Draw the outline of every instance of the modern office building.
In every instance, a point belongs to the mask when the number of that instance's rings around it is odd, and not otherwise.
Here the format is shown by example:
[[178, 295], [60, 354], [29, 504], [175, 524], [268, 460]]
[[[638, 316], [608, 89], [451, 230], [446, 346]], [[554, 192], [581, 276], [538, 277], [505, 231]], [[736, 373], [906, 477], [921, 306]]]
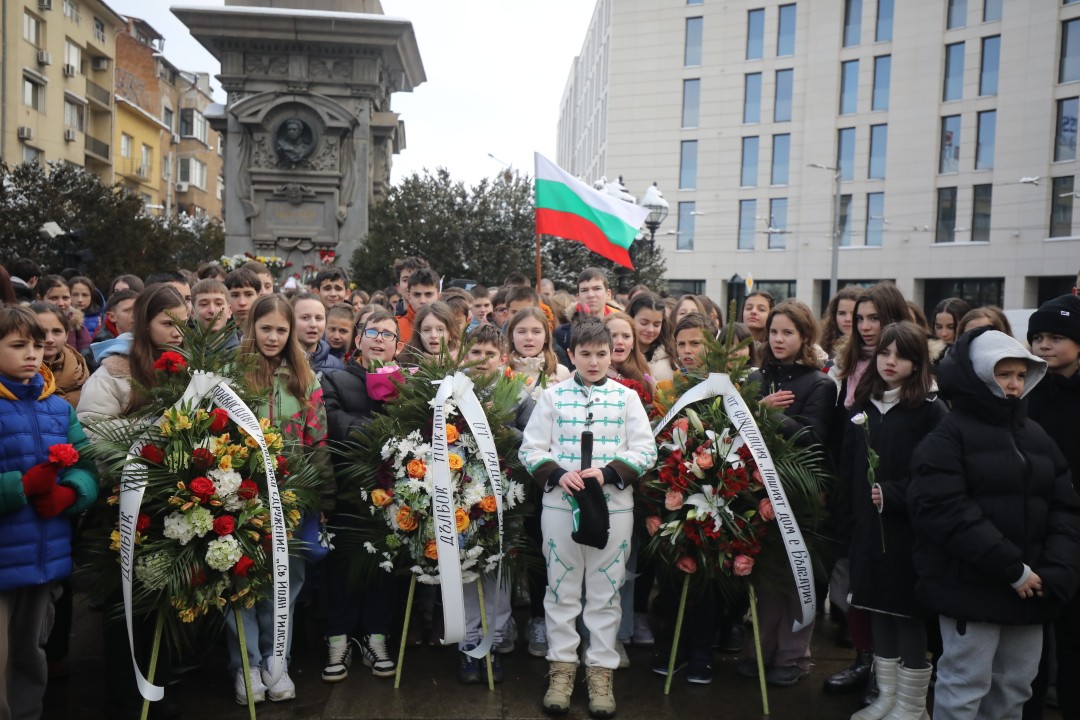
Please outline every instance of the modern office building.
[[569, 76], [560, 109], [557, 160], [563, 168], [588, 180], [622, 175], [628, 190], [639, 196], [655, 180], [672, 207], [655, 240], [665, 250], [671, 291], [705, 292], [718, 300], [740, 294], [748, 278], [780, 297], [796, 296], [820, 309], [827, 300], [834, 251], [840, 285], [894, 279], [905, 294], [926, 306], [952, 294], [1008, 308], [1029, 307], [1072, 288], [1080, 262], [1080, 236], [1074, 228], [1077, 117], [1080, 106], [1080, 0], [1029, 3], [1000, 0], [757, 0], [740, 4], [705, 0], [598, 0], [586, 38]]

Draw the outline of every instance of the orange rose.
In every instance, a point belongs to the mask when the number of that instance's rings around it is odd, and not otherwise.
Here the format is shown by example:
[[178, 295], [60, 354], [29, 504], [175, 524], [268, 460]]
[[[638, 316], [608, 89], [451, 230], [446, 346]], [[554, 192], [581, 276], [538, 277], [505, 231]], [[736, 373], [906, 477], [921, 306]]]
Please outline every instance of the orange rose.
[[402, 506], [398, 511], [396, 517], [396, 521], [401, 530], [406, 532], [410, 532], [417, 529], [418, 523], [411, 509], [407, 506]]
[[378, 488], [371, 492], [371, 503], [377, 507], [383, 507], [393, 501], [393, 492]]
[[429, 559], [434, 560], [438, 560], [438, 553], [437, 544], [435, 540], [430, 540], [425, 544], [424, 556]]
[[459, 433], [455, 425], [447, 425], [446, 428], [447, 436], [447, 440], [448, 444], [452, 444], [458, 441], [459, 437]]
[[462, 508], [457, 508], [455, 512], [455, 519], [458, 533], [465, 531], [469, 527], [470, 521], [468, 514]]
[[454, 471], [460, 470], [463, 466], [463, 458], [459, 455], [454, 453], [450, 453], [448, 458], [449, 464], [450, 469]]
[[496, 499], [492, 494], [483, 498], [479, 503], [481, 510], [487, 513], [495, 512], [497, 508], [496, 503]]
[[407, 466], [407, 472], [410, 477], [417, 478], [423, 478], [426, 473], [426, 464], [420, 459], [412, 459]]

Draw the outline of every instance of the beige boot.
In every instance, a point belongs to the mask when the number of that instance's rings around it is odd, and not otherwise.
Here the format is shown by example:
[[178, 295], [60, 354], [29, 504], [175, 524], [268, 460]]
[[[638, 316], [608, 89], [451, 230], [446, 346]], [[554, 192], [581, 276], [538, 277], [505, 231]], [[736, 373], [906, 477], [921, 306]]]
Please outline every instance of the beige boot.
[[926, 703], [929, 684], [932, 672], [932, 668], [929, 664], [926, 668], [913, 670], [900, 665], [898, 669], [896, 704], [884, 720], [923, 720], [928, 717], [926, 709]]
[[549, 662], [549, 685], [543, 699], [543, 707], [546, 713], [556, 715], [562, 715], [568, 712], [576, 674], [577, 664], [568, 662], [553, 662]]
[[879, 696], [872, 704], [852, 715], [850, 720], [881, 720], [887, 716], [892, 709], [896, 701], [899, 658], [888, 659], [875, 656], [872, 670], [879, 689]]
[[589, 702], [588, 708], [591, 717], [600, 719], [614, 717], [616, 710], [616, 706], [613, 691], [613, 670], [608, 668], [594, 667], [586, 667], [586, 680], [588, 688]]

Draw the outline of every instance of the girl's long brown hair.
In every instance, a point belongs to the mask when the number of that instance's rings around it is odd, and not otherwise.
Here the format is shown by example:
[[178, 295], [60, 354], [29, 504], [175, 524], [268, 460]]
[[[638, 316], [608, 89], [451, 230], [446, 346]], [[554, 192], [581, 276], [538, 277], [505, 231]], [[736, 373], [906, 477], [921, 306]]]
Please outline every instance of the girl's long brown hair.
[[848, 286], [841, 289], [831, 298], [821, 324], [821, 330], [818, 341], [820, 347], [831, 356], [835, 354], [840, 341], [844, 336], [839, 328], [836, 316], [838, 312], [840, 301], [845, 300], [856, 301], [863, 290], [857, 286]]
[[840, 379], [844, 379], [853, 371], [861, 358], [862, 340], [857, 328], [857, 315], [860, 305], [866, 302], [873, 303], [881, 325], [882, 330], [889, 324], [910, 320], [906, 299], [893, 282], [880, 282], [860, 294], [856, 301], [852, 330], [837, 350], [836, 357]]
[[515, 314], [513, 318], [509, 321], [505, 335], [505, 341], [507, 345], [508, 367], [513, 368], [513, 361], [521, 358], [513, 343], [513, 331], [523, 320], [530, 317], [539, 321], [544, 329], [544, 344], [540, 354], [544, 361], [544, 365], [541, 371], [545, 377], [553, 377], [558, 365], [558, 361], [552, 347], [553, 343], [551, 328], [546, 316], [540, 308], [534, 306], [522, 309]]
[[881, 399], [887, 387], [877, 368], [876, 357], [895, 342], [898, 356], [913, 363], [913, 374], [904, 381], [900, 388], [899, 399], [900, 406], [908, 408], [916, 407], [925, 401], [931, 390], [932, 385], [927, 338], [923, 330], [910, 320], [891, 324], [881, 330], [875, 351], [875, 360], [871, 362], [856, 388], [853, 406], [863, 406], [872, 399]]
[[778, 304], [770, 311], [765, 327], [765, 339], [762, 345], [762, 358], [763, 364], [777, 361], [772, 352], [769, 340], [769, 334], [774, 318], [779, 315], [784, 315], [792, 322], [801, 338], [801, 346], [795, 362], [807, 366], [820, 369], [823, 365], [814, 350], [814, 340], [817, 335], [817, 324], [811, 309], [800, 301], [788, 299]]
[[617, 312], [604, 317], [605, 327], [612, 321], [617, 319], [625, 322], [629, 325], [634, 344], [626, 361], [615, 369], [623, 376], [647, 386], [646, 376], [649, 371], [649, 366], [640, 350], [633, 319], [627, 314], [622, 312]]
[[421, 335], [421, 326], [424, 320], [433, 315], [446, 326], [446, 334], [444, 338], [447, 351], [451, 355], [457, 351], [460, 345], [460, 334], [458, 324], [449, 305], [441, 301], [437, 301], [423, 307], [416, 313], [413, 323], [413, 332], [403, 351], [403, 356], [417, 362], [432, 355], [425, 349]]
[[[261, 391], [272, 388], [276, 371], [281, 367], [287, 367], [289, 375], [286, 385], [288, 392], [299, 401], [302, 407], [309, 408], [311, 403], [308, 391], [315, 377], [308, 360], [296, 337], [294, 312], [287, 299], [278, 293], [261, 297], [250, 311], [239, 353], [254, 357], [254, 366], [244, 378], [252, 390]], [[281, 352], [274, 359], [266, 358], [258, 349], [256, 341], [256, 324], [260, 318], [277, 311], [285, 318], [289, 328], [289, 336]]]
[[177, 317], [179, 312], [186, 311], [186, 303], [179, 293], [172, 285], [157, 283], [139, 294], [133, 307], [133, 338], [128, 357], [131, 375], [136, 384], [132, 391], [126, 412], [133, 412], [144, 406], [150, 400], [138, 388], [149, 388], [156, 384], [156, 375], [153, 364], [166, 348], [155, 347], [150, 339], [149, 324], [161, 312]]
[[[660, 313], [662, 318], [660, 334], [652, 347], [646, 349], [639, 347], [643, 355], [648, 359], [657, 347], [663, 347], [668, 357], [669, 365], [673, 371], [678, 369], [673, 324], [665, 301], [653, 292], [638, 294], [630, 303], [626, 313], [633, 319], [642, 310], [648, 310]], [[635, 340], [637, 345], [636, 335]]]

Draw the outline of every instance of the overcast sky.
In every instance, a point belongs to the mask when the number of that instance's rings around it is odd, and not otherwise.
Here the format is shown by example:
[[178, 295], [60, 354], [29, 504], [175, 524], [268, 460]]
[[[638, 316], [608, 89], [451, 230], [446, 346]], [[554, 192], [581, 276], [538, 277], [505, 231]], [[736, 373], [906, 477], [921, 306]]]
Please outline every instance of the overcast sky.
[[[545, 0], [541, 3], [498, 0], [381, 0], [386, 14], [412, 20], [428, 80], [412, 92], [393, 95], [393, 109], [401, 113], [406, 126], [406, 149], [394, 158], [393, 177], [395, 182], [404, 175], [441, 166], [448, 168], [453, 178], [472, 183], [503, 170], [502, 162], [533, 175], [533, 151], [538, 151], [554, 160], [558, 106], [573, 58], [581, 49], [594, 4], [593, 0]], [[167, 8], [171, 6], [224, 6], [224, 0], [182, 0], [175, 2], [139, 0], [107, 0], [114, 11], [144, 19], [165, 37], [165, 55], [172, 63], [185, 70], [219, 73], [220, 67]]]

